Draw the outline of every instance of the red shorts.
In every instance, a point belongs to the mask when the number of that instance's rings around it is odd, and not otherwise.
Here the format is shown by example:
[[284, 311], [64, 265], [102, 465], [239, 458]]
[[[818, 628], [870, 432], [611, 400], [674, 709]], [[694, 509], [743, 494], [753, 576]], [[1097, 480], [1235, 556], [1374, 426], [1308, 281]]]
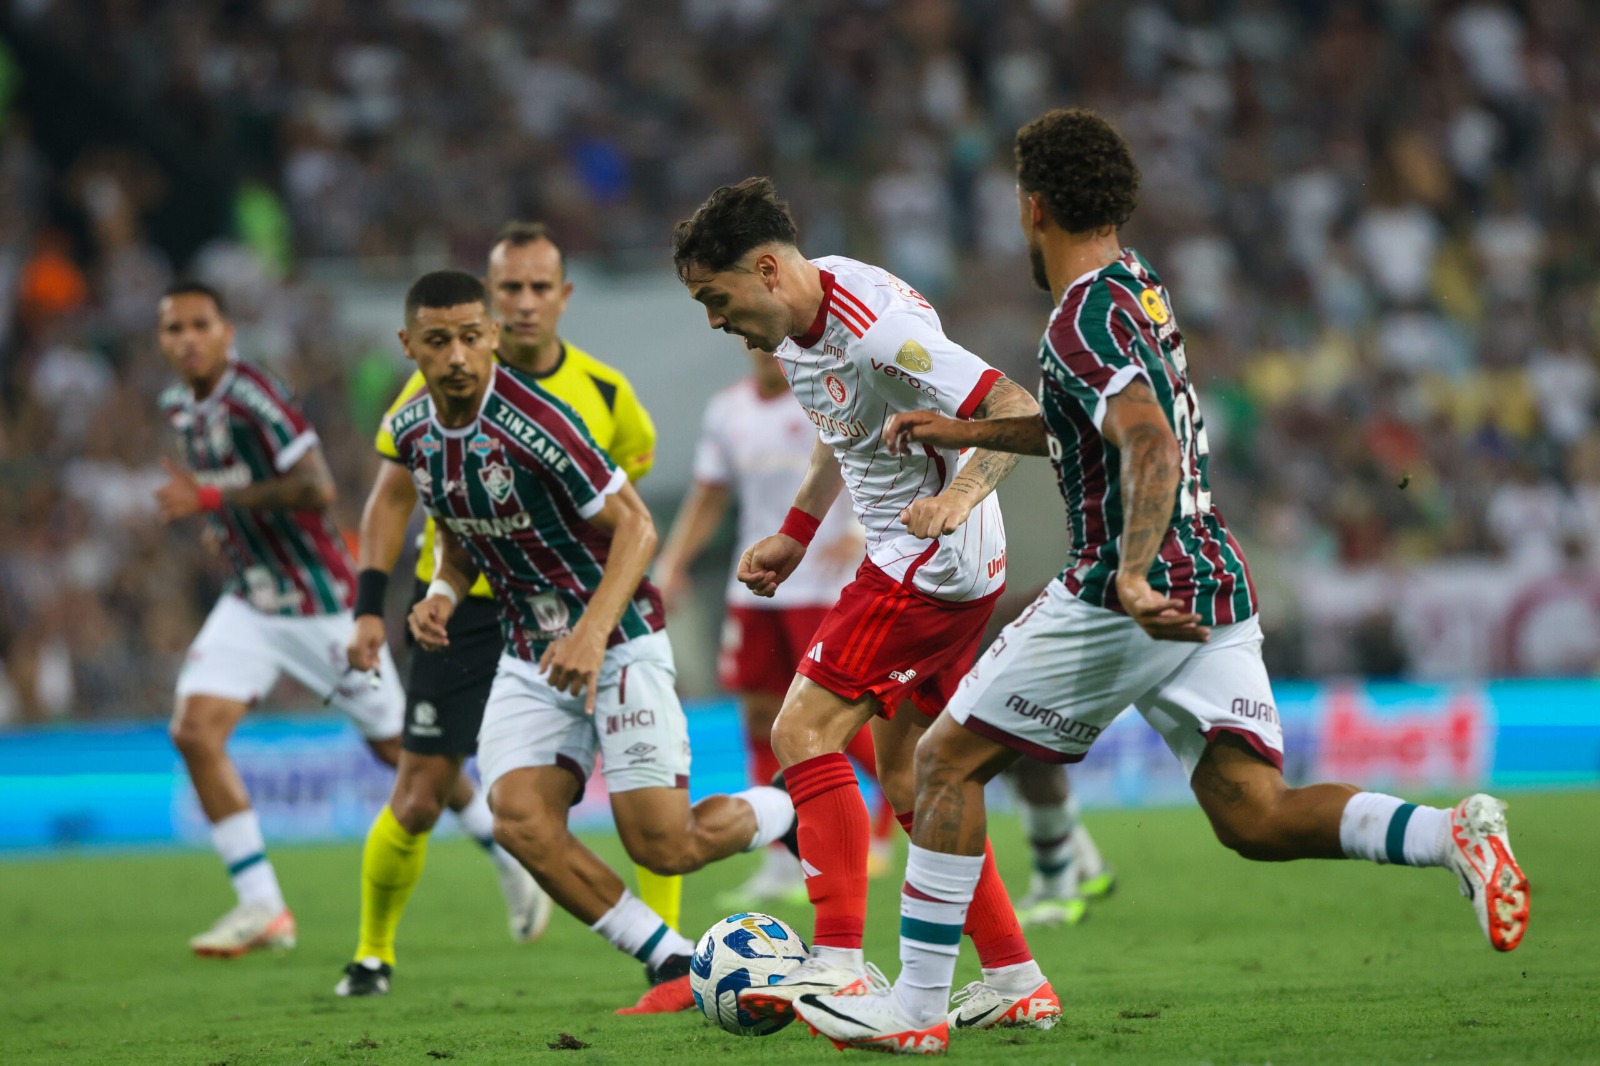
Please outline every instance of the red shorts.
[[749, 607], [730, 607], [724, 624], [722, 646], [719, 658], [719, 681], [724, 690], [741, 693], [766, 693], [781, 697], [787, 692], [796, 671], [796, 665], [812, 644], [811, 638], [830, 609], [821, 605], [772, 609]]
[[932, 718], [942, 710], [973, 663], [1000, 592], [978, 600], [962, 602], [938, 601], [894, 580], [869, 561], [863, 561], [854, 580], [842, 590], [838, 604], [828, 612], [799, 663], [797, 672], [844, 699], [853, 701], [870, 692], [879, 699], [883, 716], [891, 717], [901, 701], [909, 698], [918, 709]]

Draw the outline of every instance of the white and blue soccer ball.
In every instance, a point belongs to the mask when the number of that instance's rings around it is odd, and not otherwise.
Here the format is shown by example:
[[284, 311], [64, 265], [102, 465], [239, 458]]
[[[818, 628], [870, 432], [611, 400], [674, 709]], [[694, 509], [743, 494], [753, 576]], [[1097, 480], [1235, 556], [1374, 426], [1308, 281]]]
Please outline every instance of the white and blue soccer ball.
[[690, 967], [690, 981], [695, 1001], [706, 1017], [728, 1032], [743, 1036], [765, 1036], [792, 1022], [792, 1016], [757, 1021], [739, 1007], [737, 994], [744, 989], [777, 983], [810, 955], [807, 946], [792, 928], [776, 917], [761, 913], [736, 913], [716, 923], [699, 939]]

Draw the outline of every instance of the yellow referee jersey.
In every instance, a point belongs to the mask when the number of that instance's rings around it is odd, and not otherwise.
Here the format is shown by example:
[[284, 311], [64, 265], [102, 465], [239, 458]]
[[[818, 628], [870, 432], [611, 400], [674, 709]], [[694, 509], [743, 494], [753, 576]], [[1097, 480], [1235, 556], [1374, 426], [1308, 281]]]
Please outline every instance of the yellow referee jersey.
[[[652, 420], [623, 374], [563, 340], [561, 357], [556, 366], [545, 373], [534, 375], [540, 385], [571, 406], [583, 420], [591, 435], [633, 482], [641, 479], [653, 466], [656, 432]], [[389, 427], [389, 417], [426, 387], [421, 371], [414, 372], [382, 420], [375, 441], [376, 450], [387, 460], [400, 461]], [[426, 523], [416, 568], [417, 579], [425, 584], [433, 579], [435, 523], [430, 515]], [[472, 596], [491, 597], [486, 578], [481, 574], [471, 590]]]

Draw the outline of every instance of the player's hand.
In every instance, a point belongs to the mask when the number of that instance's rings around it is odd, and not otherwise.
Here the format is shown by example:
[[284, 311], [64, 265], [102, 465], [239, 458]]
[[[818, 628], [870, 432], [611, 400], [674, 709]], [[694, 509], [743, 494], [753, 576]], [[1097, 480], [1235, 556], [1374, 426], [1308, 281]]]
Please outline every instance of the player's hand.
[[408, 619], [410, 630], [418, 645], [425, 651], [433, 652], [448, 646], [447, 624], [456, 607], [447, 597], [436, 595], [426, 597], [413, 606]]
[[963, 436], [965, 423], [932, 410], [923, 409], [894, 414], [886, 424], [882, 437], [891, 455], [899, 456], [905, 454], [913, 444], [926, 444], [942, 448], [959, 448], [967, 445]]
[[170, 479], [154, 492], [159, 514], [163, 522], [170, 523], [201, 512], [199, 484], [191, 472], [179, 467], [168, 458], [163, 457], [163, 465]]
[[742, 554], [735, 577], [755, 595], [764, 598], [772, 597], [781, 583], [789, 577], [805, 556], [807, 547], [790, 536], [781, 533], [764, 538]]
[[902, 510], [899, 517], [901, 522], [913, 536], [923, 539], [934, 539], [942, 535], [952, 533], [966, 521], [974, 504], [964, 493], [947, 491], [937, 495], [917, 500]]
[[603, 664], [608, 634], [591, 635], [581, 620], [571, 633], [549, 644], [539, 662], [540, 671], [547, 674], [547, 681], [556, 691], [585, 696], [585, 715], [592, 715], [596, 702], [599, 673]]
[[358, 671], [372, 671], [378, 667], [382, 648], [386, 639], [386, 632], [383, 619], [377, 615], [366, 614], [357, 617], [346, 648], [347, 660], [350, 667]]
[[1153, 639], [1204, 643], [1209, 639], [1210, 628], [1200, 624], [1200, 615], [1183, 611], [1183, 604], [1152, 589], [1144, 577], [1119, 570], [1116, 580], [1117, 595], [1124, 609]]

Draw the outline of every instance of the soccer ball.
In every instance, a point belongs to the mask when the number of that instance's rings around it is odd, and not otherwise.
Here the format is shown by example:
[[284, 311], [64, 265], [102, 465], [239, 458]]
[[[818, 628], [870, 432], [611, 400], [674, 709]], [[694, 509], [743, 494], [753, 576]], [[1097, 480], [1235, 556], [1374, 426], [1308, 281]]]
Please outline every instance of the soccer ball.
[[792, 1020], [792, 1016], [757, 1021], [739, 1007], [737, 998], [740, 990], [778, 982], [810, 955], [807, 946], [795, 931], [779, 919], [764, 913], [736, 913], [714, 924], [699, 940], [690, 967], [691, 988], [696, 1002], [706, 1017], [727, 1031], [742, 1036], [765, 1036], [782, 1028]]

